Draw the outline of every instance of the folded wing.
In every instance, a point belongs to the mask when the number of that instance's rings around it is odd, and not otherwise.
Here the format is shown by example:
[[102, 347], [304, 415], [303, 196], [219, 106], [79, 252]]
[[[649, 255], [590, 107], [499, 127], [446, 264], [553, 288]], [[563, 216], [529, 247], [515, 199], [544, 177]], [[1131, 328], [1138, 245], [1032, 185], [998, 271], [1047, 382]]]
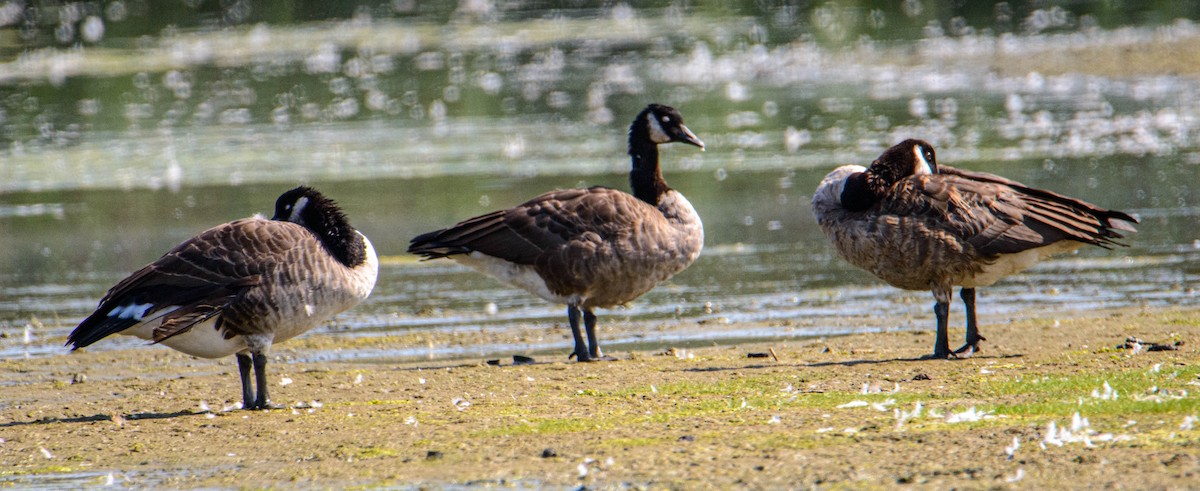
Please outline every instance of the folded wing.
[[[259, 219], [244, 219], [214, 227], [179, 245], [154, 262], [132, 274], [110, 289], [95, 312], [85, 319], [70, 335], [67, 343], [75, 349], [87, 346], [109, 335], [123, 331], [144, 322], [163, 321], [154, 329], [152, 341], [161, 342], [225, 312], [249, 291], [271, 276], [288, 253], [296, 248], [301, 240], [313, 240], [302, 227], [292, 223]], [[231, 330], [226, 335], [231, 336], [236, 333]], [[227, 330], [237, 327], [226, 325]]]
[[1121, 232], [1135, 232], [1136, 219], [1120, 211], [1107, 210], [1080, 200], [1049, 191], [1029, 187], [1015, 181], [987, 173], [967, 171], [941, 165], [937, 174], [912, 176], [895, 184], [902, 187], [893, 194], [891, 206], [901, 214], [923, 215], [942, 222], [941, 229], [952, 233], [986, 256], [1015, 253], [1065, 240], [1077, 241], [1106, 248], [1125, 245], [1117, 241], [1125, 236]]

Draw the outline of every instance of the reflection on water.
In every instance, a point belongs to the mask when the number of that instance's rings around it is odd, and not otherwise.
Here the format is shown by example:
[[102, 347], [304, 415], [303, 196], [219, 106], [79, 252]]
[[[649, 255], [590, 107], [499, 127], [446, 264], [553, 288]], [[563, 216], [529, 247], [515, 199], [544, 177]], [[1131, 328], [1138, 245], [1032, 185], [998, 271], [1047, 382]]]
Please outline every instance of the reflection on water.
[[[650, 100], [676, 105], [710, 149], [704, 153], [663, 150], [664, 171], [671, 185], [686, 194], [705, 220], [707, 245], [696, 265], [626, 308], [600, 313], [606, 346], [638, 347], [932, 327], [929, 293], [897, 291], [846, 265], [826, 246], [808, 208], [809, 195], [825, 172], [841, 163], [867, 163], [885, 147], [910, 136], [930, 139], [944, 164], [989, 171], [1137, 214], [1144, 222], [1127, 250], [1090, 249], [1048, 262], [981, 291], [980, 312], [987, 324], [1022, 316], [1127, 305], [1163, 306], [1194, 303], [1200, 275], [1200, 195], [1200, 86], [1195, 79], [1200, 36], [1192, 6], [1153, 3], [1115, 8], [1104, 2], [1034, 9], [1002, 3], [956, 7], [913, 0], [877, 9], [827, 5], [799, 8], [747, 2], [720, 7], [589, 5], [558, 9], [479, 2], [392, 2], [363, 6], [311, 6], [299, 17], [280, 7], [201, 1], [193, 12], [161, 11], [151, 2], [115, 2], [13, 14], [0, 7], [0, 23], [19, 27], [19, 48], [0, 48], [0, 357], [59, 355], [66, 334], [116, 281], [201, 229], [269, 208], [280, 191], [298, 182], [312, 183], [340, 201], [385, 258], [378, 289], [368, 301], [323, 331], [340, 336], [378, 336], [403, 332], [491, 332], [491, 341], [302, 355], [320, 359], [479, 356], [568, 348], [561, 309], [445, 261], [418, 263], [402, 252], [414, 235], [560, 187], [597, 184], [626, 188], [625, 129], [629, 119]], [[141, 341], [118, 337], [94, 349], [137, 346]]]

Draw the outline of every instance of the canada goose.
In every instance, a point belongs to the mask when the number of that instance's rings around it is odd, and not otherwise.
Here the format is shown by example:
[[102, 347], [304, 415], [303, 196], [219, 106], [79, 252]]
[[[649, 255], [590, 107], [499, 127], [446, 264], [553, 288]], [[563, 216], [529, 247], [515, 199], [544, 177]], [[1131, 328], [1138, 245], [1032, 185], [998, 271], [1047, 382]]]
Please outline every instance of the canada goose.
[[[265, 369], [269, 347], [308, 331], [367, 298], [376, 282], [379, 261], [369, 240], [353, 228], [337, 204], [314, 189], [301, 186], [286, 192], [277, 199], [274, 216], [270, 221], [258, 215], [216, 226], [186, 241], [115, 285], [102, 299], [96, 311], [81, 322], [65, 343], [74, 350], [85, 347], [113, 333], [131, 334], [197, 357], [216, 358], [236, 354], [243, 391], [244, 409], [270, 409]], [[248, 377], [253, 366], [257, 387], [257, 396]]]
[[[813, 211], [823, 232], [844, 259], [896, 287], [914, 290], [931, 289], [936, 301], [937, 337], [931, 358], [968, 357], [979, 350], [978, 342], [985, 340], [978, 332], [975, 313], [975, 289], [1027, 268], [1049, 255], [1070, 251], [1089, 244], [1111, 249], [1123, 235], [1118, 231], [1135, 232], [1136, 219], [1123, 212], [1103, 209], [1082, 201], [1045, 190], [1037, 189], [988, 173], [963, 170], [937, 165], [931, 144], [910, 138], [886, 150], [869, 168], [853, 165], [838, 167], [821, 181], [812, 200]], [[949, 349], [947, 330], [949, 304], [954, 286], [960, 286], [967, 317], [966, 344], [952, 353]]]
[[[657, 144], [683, 142], [705, 149], [704, 144], [684, 125], [680, 112], [670, 107], [651, 103], [634, 120], [629, 130], [630, 182], [633, 194], [601, 186], [550, 191], [518, 206], [468, 219], [451, 227], [413, 237], [408, 252], [430, 259], [447, 257], [555, 303], [566, 304], [575, 345], [573, 355], [580, 361], [605, 360], [596, 339], [594, 310], [628, 303], [692, 264], [702, 250], [703, 230], [700, 218], [685, 196], [667, 186], [660, 171]], [[579, 326], [581, 310], [589, 345], [585, 349]]]

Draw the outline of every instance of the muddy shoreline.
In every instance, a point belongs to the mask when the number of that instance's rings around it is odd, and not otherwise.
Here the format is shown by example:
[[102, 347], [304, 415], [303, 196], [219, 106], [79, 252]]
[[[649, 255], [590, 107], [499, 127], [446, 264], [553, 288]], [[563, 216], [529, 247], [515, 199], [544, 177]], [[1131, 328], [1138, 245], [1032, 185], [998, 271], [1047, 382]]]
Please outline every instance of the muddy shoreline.
[[[481, 359], [404, 362], [288, 362], [331, 342], [316, 335], [279, 346], [270, 365], [273, 401], [286, 409], [251, 412], [232, 409], [240, 394], [233, 360], [200, 360], [158, 347], [1, 361], [0, 373], [0, 485], [19, 487], [101, 485], [184, 488], [441, 487], [445, 486], [650, 488], [741, 487], [1093, 488], [1098, 487], [1177, 488], [1193, 486], [1200, 477], [1200, 338], [1200, 309], [1122, 309], [1063, 319], [1031, 319], [985, 328], [984, 353], [966, 361], [917, 361], [933, 344], [928, 331], [872, 333], [812, 340], [615, 352], [618, 362], [575, 364], [552, 354], [536, 354], [536, 364], [516, 366], [506, 357], [496, 367]], [[1180, 346], [1177, 350], [1155, 351], [1121, 345], [1130, 337]], [[404, 341], [389, 337], [357, 340], [351, 350]]]

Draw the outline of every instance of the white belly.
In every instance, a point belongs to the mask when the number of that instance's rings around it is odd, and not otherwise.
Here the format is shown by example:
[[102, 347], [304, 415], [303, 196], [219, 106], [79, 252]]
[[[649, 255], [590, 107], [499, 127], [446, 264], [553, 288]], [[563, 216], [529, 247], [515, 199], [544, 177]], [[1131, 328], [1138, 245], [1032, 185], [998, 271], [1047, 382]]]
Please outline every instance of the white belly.
[[972, 288], [991, 285], [1003, 277], [1025, 270], [1044, 258], [1056, 254], [1072, 251], [1083, 246], [1082, 242], [1065, 240], [1042, 247], [1023, 251], [1019, 253], [1002, 255], [997, 261], [984, 267], [982, 272], [962, 282], [961, 287]]
[[[216, 329], [217, 316], [196, 325], [159, 343], [186, 354], [203, 358], [220, 358], [247, 351], [249, 346], [244, 336], [236, 335], [226, 339], [224, 331]], [[313, 312], [307, 304], [306, 315], [296, 316], [282, 323], [275, 329], [268, 333], [253, 335], [255, 343], [264, 349], [275, 343], [280, 343], [304, 333], [318, 326], [332, 317], [337, 312]], [[154, 316], [121, 332], [121, 334], [132, 335], [152, 342], [154, 330], [161, 325], [161, 319], [176, 308], [169, 307], [158, 312]]]
[[549, 290], [546, 283], [536, 271], [530, 266], [516, 264], [478, 252], [452, 256], [453, 260], [509, 284], [523, 289], [541, 298], [553, 303], [562, 304], [580, 303], [584, 299], [556, 295]]
[[[194, 326], [185, 332], [171, 337], [161, 343], [166, 346], [189, 355], [205, 358], [219, 358], [229, 356], [247, 349], [246, 341], [240, 336], [235, 336], [229, 339], [225, 339], [222, 331], [215, 328], [216, 319], [214, 318]], [[133, 335], [142, 339], [153, 340], [153, 330], [162, 323], [158, 319], [136, 325], [122, 332], [122, 334]]]

